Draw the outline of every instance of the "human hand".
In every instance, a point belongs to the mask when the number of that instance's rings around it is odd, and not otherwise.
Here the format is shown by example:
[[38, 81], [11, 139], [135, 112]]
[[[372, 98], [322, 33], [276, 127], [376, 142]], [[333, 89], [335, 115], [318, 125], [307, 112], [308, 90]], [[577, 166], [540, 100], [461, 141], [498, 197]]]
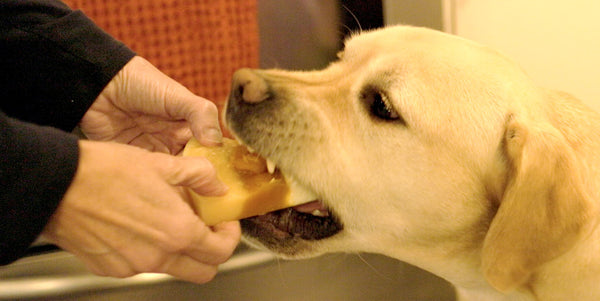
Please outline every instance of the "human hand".
[[223, 137], [219, 126], [217, 109], [214, 103], [195, 95], [187, 89], [160, 71], [143, 58], [136, 56], [112, 79], [85, 114], [80, 123], [81, 130], [90, 140], [113, 141], [138, 146], [149, 150], [175, 154], [180, 151], [193, 134], [203, 145], [218, 145]]
[[75, 176], [60, 205], [43, 232], [43, 237], [80, 258], [92, 272], [103, 276], [125, 277], [144, 272], [166, 273], [190, 282], [203, 283], [213, 278], [217, 271], [217, 265], [229, 259], [240, 238], [239, 222], [224, 223], [211, 228], [204, 224], [185, 201], [184, 191], [179, 187], [186, 186], [203, 195], [222, 195], [227, 190], [217, 179], [212, 165], [205, 158], [179, 157], [152, 152], [122, 144], [81, 140], [80, 145], [80, 162]]

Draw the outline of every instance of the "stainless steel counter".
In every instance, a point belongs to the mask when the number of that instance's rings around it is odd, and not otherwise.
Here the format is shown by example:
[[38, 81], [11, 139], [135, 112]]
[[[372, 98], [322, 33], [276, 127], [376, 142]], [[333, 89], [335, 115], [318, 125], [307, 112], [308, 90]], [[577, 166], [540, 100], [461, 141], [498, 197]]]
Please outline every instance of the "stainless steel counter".
[[143, 274], [124, 279], [101, 277], [90, 274], [76, 258], [65, 252], [60, 251], [25, 258], [11, 265], [0, 268], [0, 300], [89, 301], [103, 300], [120, 301], [166, 301], [209, 300], [229, 301], [238, 300], [300, 300], [305, 301], [340, 300], [373, 300], [454, 301], [454, 292], [448, 283], [430, 274], [395, 260], [378, 255], [366, 254], [361, 255], [333, 254], [310, 260], [288, 261], [275, 259], [272, 254], [247, 248], [242, 245], [231, 259], [220, 267], [220, 272], [214, 280], [204, 285], [199, 285], [183, 282], [163, 274]]
[[[124, 279], [97, 276], [89, 273], [81, 262], [71, 254], [63, 251], [56, 251], [49, 253], [27, 257], [9, 266], [0, 267], [0, 300], [33, 299], [45, 300], [49, 297], [56, 296], [67, 296], [85, 292], [98, 291], [120, 288], [130, 288], [143, 285], [154, 285], [177, 280], [168, 275], [147, 273]], [[219, 272], [224, 273], [246, 269], [271, 262], [276, 259], [271, 253], [252, 251], [242, 247], [236, 253], [229, 261], [219, 267]]]

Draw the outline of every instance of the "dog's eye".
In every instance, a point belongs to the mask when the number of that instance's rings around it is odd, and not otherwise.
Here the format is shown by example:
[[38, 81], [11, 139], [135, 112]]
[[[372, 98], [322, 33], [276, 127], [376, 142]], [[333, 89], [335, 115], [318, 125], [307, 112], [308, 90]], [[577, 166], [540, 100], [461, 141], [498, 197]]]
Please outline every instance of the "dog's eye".
[[379, 90], [371, 87], [365, 89], [361, 94], [361, 98], [370, 114], [375, 117], [383, 120], [390, 121], [395, 121], [399, 120], [403, 122], [403, 121], [398, 113], [391, 105], [386, 95]]

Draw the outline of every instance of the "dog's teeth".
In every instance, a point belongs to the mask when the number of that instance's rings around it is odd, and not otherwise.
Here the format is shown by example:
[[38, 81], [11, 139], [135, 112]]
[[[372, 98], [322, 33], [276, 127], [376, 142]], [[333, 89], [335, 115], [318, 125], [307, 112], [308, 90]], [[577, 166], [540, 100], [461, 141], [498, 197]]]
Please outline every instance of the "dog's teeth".
[[272, 174], [274, 173], [276, 167], [275, 163], [274, 163], [271, 161], [267, 159], [266, 161], [267, 167], [269, 173]]
[[254, 154], [255, 152], [256, 151], [252, 148], [248, 146], [246, 146], [247, 149], [249, 153]]
[[313, 192], [305, 187], [301, 185], [292, 177], [287, 177], [285, 179], [289, 186], [290, 190], [290, 200], [292, 205], [299, 205], [313, 201], [320, 198]]
[[318, 209], [316, 209], [310, 213], [314, 216], [321, 217], [326, 217], [328, 214], [327, 213], [322, 211]]

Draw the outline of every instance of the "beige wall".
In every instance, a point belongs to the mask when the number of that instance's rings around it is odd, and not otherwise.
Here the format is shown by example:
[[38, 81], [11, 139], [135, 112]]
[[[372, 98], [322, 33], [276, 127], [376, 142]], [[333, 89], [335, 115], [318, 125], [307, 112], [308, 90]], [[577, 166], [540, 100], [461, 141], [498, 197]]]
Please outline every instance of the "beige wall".
[[427, 27], [440, 30], [443, 30], [442, 15], [442, 9], [441, 0], [382, 0], [385, 23], [387, 25], [402, 24]]
[[600, 112], [600, 1], [596, 0], [421, 0], [384, 0], [384, 16], [388, 25], [401, 23], [425, 26], [440, 29], [484, 43], [498, 49], [521, 64], [533, 79], [543, 86], [569, 92]]
[[444, 14], [444, 24], [447, 31], [493, 46], [519, 62], [529, 74], [543, 86], [562, 90], [572, 93], [600, 112], [600, 1], [592, 0], [443, 0]]

